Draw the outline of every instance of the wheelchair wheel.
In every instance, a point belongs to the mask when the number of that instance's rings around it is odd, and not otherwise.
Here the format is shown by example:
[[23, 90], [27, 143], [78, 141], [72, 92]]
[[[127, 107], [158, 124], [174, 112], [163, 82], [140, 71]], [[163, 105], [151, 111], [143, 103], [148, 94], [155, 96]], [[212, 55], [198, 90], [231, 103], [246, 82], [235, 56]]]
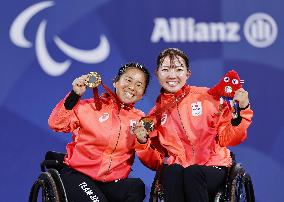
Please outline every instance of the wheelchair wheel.
[[41, 180], [36, 180], [33, 185], [30, 192], [29, 198], [29, 202], [37, 202], [38, 195], [39, 191], [43, 184], [43, 181]]
[[60, 202], [64, 201], [61, 196], [60, 196], [55, 182], [52, 176], [49, 172], [42, 172], [36, 181], [33, 185], [31, 191], [30, 190], [29, 202], [37, 202], [38, 194], [41, 188], [42, 192], [42, 201], [45, 202]]
[[51, 175], [56, 185], [59, 199], [60, 199], [60, 202], [67, 202], [67, 195], [64, 188], [62, 180], [61, 180], [59, 172], [55, 169], [49, 169], [48, 171]]
[[237, 202], [254, 202], [255, 200], [253, 187], [251, 179], [248, 173], [246, 173], [244, 169], [239, 165], [237, 163], [236, 170], [238, 170], [237, 174], [232, 181], [231, 188], [231, 194], [230, 201]]
[[247, 173], [245, 173], [244, 178], [244, 183], [247, 200], [247, 202], [255, 202], [255, 198], [253, 185], [250, 175]]
[[156, 174], [154, 178], [154, 181], [152, 183], [151, 189], [149, 202], [165, 202], [165, 190], [164, 190], [162, 185], [160, 181], [160, 176], [162, 169], [161, 170], [156, 172]]

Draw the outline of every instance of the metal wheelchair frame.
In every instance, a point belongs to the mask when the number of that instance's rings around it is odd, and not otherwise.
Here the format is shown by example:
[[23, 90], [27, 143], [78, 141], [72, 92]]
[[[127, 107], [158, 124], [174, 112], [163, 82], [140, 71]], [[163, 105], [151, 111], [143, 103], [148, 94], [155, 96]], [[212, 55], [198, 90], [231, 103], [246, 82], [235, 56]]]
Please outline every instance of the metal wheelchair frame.
[[50, 151], [48, 151], [45, 156], [45, 160], [40, 165], [42, 173], [38, 176], [37, 180], [34, 182], [30, 191], [29, 200], [29, 202], [37, 202], [39, 191], [41, 190], [42, 197], [42, 201], [45, 202], [68, 202], [67, 197], [62, 181], [60, 177], [60, 171], [63, 167], [63, 164], [64, 154], [56, 152]]

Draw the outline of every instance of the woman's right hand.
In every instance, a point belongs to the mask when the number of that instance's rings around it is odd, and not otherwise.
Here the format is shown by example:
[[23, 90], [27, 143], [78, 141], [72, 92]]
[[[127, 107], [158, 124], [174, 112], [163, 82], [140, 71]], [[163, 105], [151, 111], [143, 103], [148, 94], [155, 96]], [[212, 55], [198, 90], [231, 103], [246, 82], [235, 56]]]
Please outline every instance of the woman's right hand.
[[88, 75], [83, 75], [75, 79], [74, 80], [72, 83], [73, 90], [77, 95], [82, 96], [86, 90], [87, 89], [87, 85], [86, 87], [85, 83], [88, 79]]
[[144, 144], [147, 142], [148, 138], [148, 133], [147, 131], [139, 121], [135, 126], [134, 131], [133, 129], [135, 136], [136, 134], [137, 139], [139, 143]]

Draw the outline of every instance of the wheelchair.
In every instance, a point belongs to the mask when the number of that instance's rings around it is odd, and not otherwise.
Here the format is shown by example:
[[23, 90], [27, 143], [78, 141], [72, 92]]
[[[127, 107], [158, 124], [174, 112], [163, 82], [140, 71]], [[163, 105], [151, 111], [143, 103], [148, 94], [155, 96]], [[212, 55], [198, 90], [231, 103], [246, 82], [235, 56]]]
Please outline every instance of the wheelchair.
[[40, 165], [42, 173], [38, 176], [37, 180], [34, 182], [30, 191], [29, 200], [29, 202], [37, 202], [38, 196], [41, 189], [41, 197], [43, 202], [68, 202], [67, 197], [62, 181], [60, 177], [60, 171], [63, 167], [64, 166], [62, 162], [63, 162], [65, 154], [60, 153], [52, 151], [48, 151], [45, 155], [45, 159]]
[[[29, 198], [29, 202], [37, 202], [38, 197], [41, 190], [41, 197], [43, 202], [68, 202], [67, 196], [64, 187], [63, 183], [60, 177], [60, 171], [64, 166], [63, 162], [65, 154], [52, 151], [48, 151], [45, 155], [45, 159], [40, 165], [42, 173], [38, 177], [31, 187]], [[215, 194], [214, 202], [253, 202], [255, 201], [253, 185], [249, 174], [245, 170], [240, 163], [236, 163], [235, 156], [231, 151], [231, 156], [233, 160], [232, 166], [228, 170], [226, 179], [223, 186], [219, 188], [221, 189]], [[160, 176], [162, 172], [162, 168], [161, 170], [157, 171], [151, 186], [150, 198], [149, 202], [166, 202], [165, 190], [160, 182]]]
[[[222, 185], [211, 201], [214, 202], [255, 202], [254, 190], [251, 178], [249, 174], [245, 170], [240, 163], [236, 163], [235, 156], [231, 151], [231, 156], [233, 161], [232, 166], [228, 168], [227, 175], [224, 185]], [[160, 177], [163, 170], [163, 168], [156, 172], [151, 188], [150, 197], [150, 202], [166, 202], [166, 198], [165, 191], [160, 181]], [[168, 165], [163, 165], [166, 166]]]

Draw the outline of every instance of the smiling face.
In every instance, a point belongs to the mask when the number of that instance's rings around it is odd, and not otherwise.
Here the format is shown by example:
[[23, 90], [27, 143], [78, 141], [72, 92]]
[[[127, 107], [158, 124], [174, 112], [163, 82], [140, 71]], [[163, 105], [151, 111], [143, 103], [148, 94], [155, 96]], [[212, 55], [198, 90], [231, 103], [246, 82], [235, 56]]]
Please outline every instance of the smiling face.
[[134, 68], [131, 67], [126, 70], [114, 84], [115, 90], [116, 88], [116, 93], [121, 102], [128, 104], [133, 103], [135, 103], [141, 99], [145, 91], [146, 85], [146, 77], [145, 73], [137, 68], [133, 67]]
[[162, 59], [160, 64], [156, 72], [156, 74], [160, 84], [165, 91], [169, 93], [174, 93], [181, 89], [185, 84], [191, 73], [190, 72], [187, 68], [185, 62], [183, 58], [175, 54], [172, 58], [168, 55]]

